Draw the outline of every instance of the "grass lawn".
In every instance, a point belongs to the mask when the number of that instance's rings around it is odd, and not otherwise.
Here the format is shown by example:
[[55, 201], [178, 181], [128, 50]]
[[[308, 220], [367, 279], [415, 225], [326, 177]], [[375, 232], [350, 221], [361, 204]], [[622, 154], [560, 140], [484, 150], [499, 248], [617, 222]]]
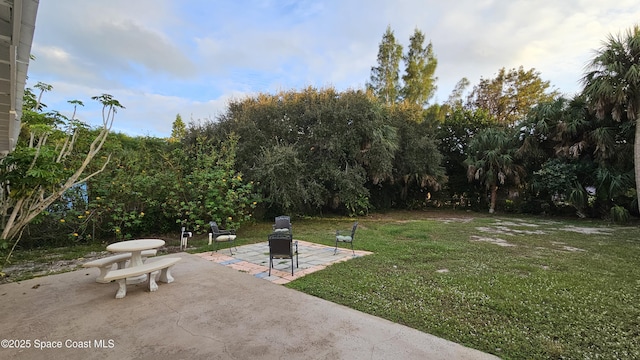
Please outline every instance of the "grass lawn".
[[[604, 222], [531, 217], [486, 216], [481, 214], [402, 212], [361, 218], [354, 245], [356, 249], [371, 251], [376, 254], [329, 266], [326, 270], [310, 274], [287, 285], [294, 289], [508, 359], [640, 359], [640, 243], [638, 226], [613, 226]], [[312, 219], [294, 221], [294, 238], [332, 245], [335, 229], [349, 229], [353, 219]], [[258, 224], [247, 228], [240, 234], [247, 241], [265, 241], [270, 225]]]
[[[640, 234], [638, 225], [616, 226], [604, 222], [520, 216], [507, 216], [457, 212], [396, 212], [360, 218], [354, 247], [375, 254], [332, 265], [324, 270], [310, 274], [285, 286], [426, 332], [507, 359], [640, 359]], [[354, 219], [341, 218], [294, 219], [293, 230], [295, 239], [333, 245], [335, 229], [349, 230]], [[238, 233], [237, 245], [265, 241], [272, 223], [258, 223], [242, 227]], [[209, 250], [205, 234], [189, 240], [195, 252]]]

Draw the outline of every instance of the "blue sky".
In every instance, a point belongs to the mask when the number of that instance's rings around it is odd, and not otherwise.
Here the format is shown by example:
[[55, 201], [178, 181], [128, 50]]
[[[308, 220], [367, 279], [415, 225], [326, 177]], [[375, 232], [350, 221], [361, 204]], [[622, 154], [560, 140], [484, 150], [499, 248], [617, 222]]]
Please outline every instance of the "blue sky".
[[319, 88], [331, 86], [339, 90], [364, 87], [376, 62], [378, 46], [387, 26], [391, 26], [398, 42], [406, 48], [414, 29], [419, 28], [432, 44], [439, 63], [436, 72], [438, 91], [432, 102], [445, 102], [459, 79], [466, 77], [474, 86], [482, 78], [492, 78], [500, 68], [534, 68], [556, 89], [567, 94], [578, 92], [585, 65], [609, 34], [619, 34], [640, 21], [640, 7], [637, 0], [455, 0], [332, 0], [328, 1], [254, 0], [221, 1], [217, 0], [40, 0], [32, 51], [37, 60], [30, 62], [28, 86], [41, 82], [52, 84], [53, 90], [42, 99], [47, 106], [70, 116], [71, 108], [65, 101], [77, 99], [86, 103], [77, 116], [91, 125], [101, 124], [100, 109], [90, 98], [103, 93], [111, 94], [126, 107], [116, 115], [114, 130], [131, 135], [168, 137], [177, 113], [187, 122], [212, 120], [225, 111], [228, 101], [263, 92], [270, 93], [313, 86]]

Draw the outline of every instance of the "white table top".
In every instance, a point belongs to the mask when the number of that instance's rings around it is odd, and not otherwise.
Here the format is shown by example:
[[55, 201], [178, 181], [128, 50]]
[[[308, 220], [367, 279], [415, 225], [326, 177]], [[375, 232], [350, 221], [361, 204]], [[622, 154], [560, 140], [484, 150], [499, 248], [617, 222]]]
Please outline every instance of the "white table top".
[[139, 251], [161, 247], [165, 244], [165, 241], [160, 239], [139, 239], [133, 240], [119, 242], [108, 245], [106, 249], [113, 252], [128, 252]]

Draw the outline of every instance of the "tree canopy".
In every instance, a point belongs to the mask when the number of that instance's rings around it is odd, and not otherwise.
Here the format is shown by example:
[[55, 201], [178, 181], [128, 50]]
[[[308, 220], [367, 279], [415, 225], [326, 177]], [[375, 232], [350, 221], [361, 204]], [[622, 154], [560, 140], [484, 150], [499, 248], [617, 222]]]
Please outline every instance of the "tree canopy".
[[406, 183], [412, 181], [420, 188], [436, 188], [443, 175], [431, 123], [423, 121], [423, 110], [416, 105], [393, 109], [387, 107], [374, 96], [362, 91], [353, 90], [338, 92], [334, 88], [320, 89], [308, 88], [300, 92], [292, 91], [271, 95], [263, 94], [231, 103], [227, 112], [220, 117], [218, 123], [210, 123], [201, 128], [192, 130], [187, 138], [194, 139], [200, 136], [223, 137], [233, 133], [239, 135], [238, 164], [242, 172], [257, 185], [270, 209], [275, 212], [312, 213], [325, 209], [353, 214], [366, 213], [371, 207], [370, 192], [401, 181]]
[[493, 79], [485, 79], [481, 78], [479, 84], [474, 87], [467, 100], [467, 107], [485, 109], [499, 123], [505, 125], [511, 125], [524, 118], [528, 111], [537, 104], [551, 100], [559, 94], [555, 91], [549, 91], [550, 83], [541, 79], [540, 73], [533, 69], [526, 71], [522, 66], [517, 69], [508, 70], [501, 68]]
[[377, 66], [371, 68], [371, 75], [370, 80], [367, 84], [367, 88], [386, 104], [389, 105], [394, 103], [399, 99], [400, 93], [400, 77], [399, 72], [400, 62], [402, 58], [402, 46], [396, 42], [394, 33], [388, 25], [380, 44], [377, 59]]
[[635, 25], [624, 33], [616, 36], [610, 34], [589, 64], [587, 72], [582, 80], [584, 85], [584, 94], [598, 118], [603, 119], [610, 116], [614, 121], [629, 121], [635, 123], [634, 157], [636, 192], [636, 207], [640, 206], [640, 25]]
[[425, 39], [424, 35], [419, 29], [415, 29], [414, 34], [411, 36], [408, 51], [403, 57], [405, 65], [405, 73], [402, 78], [404, 84], [401, 90], [402, 99], [407, 102], [416, 104], [422, 107], [433, 97], [437, 88], [435, 73], [437, 65], [437, 60], [433, 51], [432, 43], [430, 41], [425, 47], [424, 43]]

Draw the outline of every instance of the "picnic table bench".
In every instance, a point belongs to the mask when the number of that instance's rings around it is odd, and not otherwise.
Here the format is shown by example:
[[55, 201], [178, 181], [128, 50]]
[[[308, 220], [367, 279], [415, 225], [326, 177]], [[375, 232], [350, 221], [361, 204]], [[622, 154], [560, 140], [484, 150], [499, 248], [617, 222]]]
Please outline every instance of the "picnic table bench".
[[[131, 259], [131, 253], [123, 253], [115, 255], [90, 261], [82, 265], [82, 267], [87, 268], [96, 267], [100, 269], [100, 273], [96, 279], [96, 282], [101, 283], [108, 283], [111, 281], [105, 281], [104, 277], [111, 269], [112, 271], [113, 264], [117, 263], [118, 270], [125, 268], [126, 261]], [[152, 249], [150, 250], [145, 250], [141, 252], [141, 256], [144, 258], [157, 255], [157, 249]]]
[[108, 282], [115, 280], [117, 280], [119, 287], [115, 297], [119, 299], [126, 297], [126, 278], [141, 275], [147, 275], [149, 286], [149, 291], [153, 292], [158, 289], [155, 272], [160, 271], [160, 276], [159, 281], [167, 283], [171, 283], [174, 280], [170, 273], [170, 267], [176, 264], [182, 258], [175, 258], [164, 258], [148, 262], [141, 265], [134, 266], [110, 271], [105, 275], [104, 280]]

